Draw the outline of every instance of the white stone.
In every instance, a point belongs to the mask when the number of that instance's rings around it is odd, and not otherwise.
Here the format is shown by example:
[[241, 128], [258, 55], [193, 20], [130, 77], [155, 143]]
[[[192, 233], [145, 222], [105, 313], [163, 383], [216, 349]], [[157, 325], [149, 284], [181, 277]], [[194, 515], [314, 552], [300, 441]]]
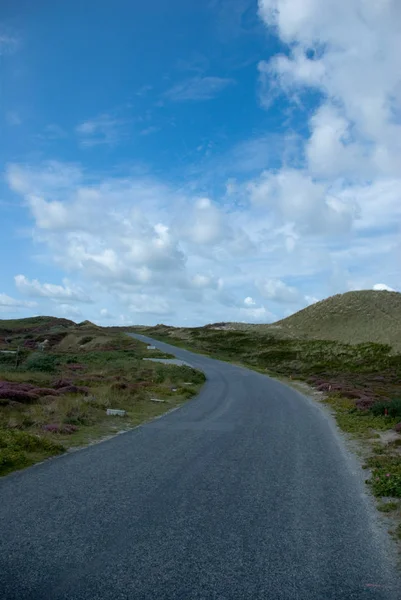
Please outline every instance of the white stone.
[[106, 410], [107, 415], [111, 416], [115, 415], [120, 416], [124, 416], [126, 415], [126, 411], [125, 410], [117, 409], [110, 409], [110, 408]]

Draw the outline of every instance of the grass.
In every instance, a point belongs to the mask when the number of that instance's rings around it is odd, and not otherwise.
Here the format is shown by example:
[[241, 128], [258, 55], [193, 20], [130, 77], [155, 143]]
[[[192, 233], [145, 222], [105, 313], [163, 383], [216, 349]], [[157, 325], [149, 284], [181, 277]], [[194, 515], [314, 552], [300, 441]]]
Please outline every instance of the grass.
[[352, 400], [342, 397], [338, 394], [328, 395], [324, 402], [334, 410], [337, 423], [341, 429], [347, 433], [368, 439], [372, 439], [372, 432], [379, 430], [385, 431], [394, 427], [398, 422], [400, 418], [389, 418], [382, 415], [374, 415], [367, 411], [361, 411], [355, 410], [355, 404]]
[[8, 430], [0, 429], [0, 474], [5, 475], [12, 471], [26, 467], [46, 458], [59, 454], [65, 451], [64, 446], [60, 443], [24, 431], [16, 430]]
[[399, 508], [399, 504], [398, 502], [394, 502], [390, 501], [392, 502], [386, 502], [378, 505], [378, 510], [381, 512], [386, 513], [390, 513], [398, 509]]
[[[123, 334], [93, 330], [87, 335], [91, 325], [85, 324], [85, 336], [78, 326], [71, 327], [67, 336], [59, 336], [51, 348], [43, 352], [27, 350], [18, 368], [7, 363], [0, 364], [0, 382], [7, 382], [7, 391], [0, 398], [0, 475], [28, 466], [40, 460], [78, 446], [82, 446], [122, 430], [126, 430], [155, 417], [184, 402], [198, 392], [204, 381], [204, 375], [190, 368], [143, 361], [145, 357], [159, 358], [167, 356], [157, 351], [148, 351], [146, 345]], [[126, 411], [126, 417], [111, 417], [106, 415], [106, 408], [118, 408]], [[67, 337], [74, 351], [70, 351], [63, 342]], [[164, 402], [154, 402], [151, 398], [158, 398]], [[20, 390], [19, 395], [11, 390]], [[22, 390], [30, 390], [23, 395]]]

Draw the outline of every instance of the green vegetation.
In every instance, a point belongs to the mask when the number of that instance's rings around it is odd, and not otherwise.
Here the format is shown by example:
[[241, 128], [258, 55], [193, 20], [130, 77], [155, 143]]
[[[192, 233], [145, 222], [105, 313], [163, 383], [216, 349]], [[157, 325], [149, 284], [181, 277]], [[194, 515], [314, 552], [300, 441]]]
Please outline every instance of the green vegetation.
[[11, 331], [9, 332], [36, 330], [44, 328], [48, 331], [53, 326], [70, 327], [76, 324], [72, 321], [66, 319], [54, 317], [40, 316], [31, 317], [20, 319], [4, 320], [0, 320], [0, 335], [5, 331]]
[[[127, 430], [180, 404], [198, 392], [204, 381], [204, 375], [190, 368], [143, 361], [146, 357], [160, 358], [170, 356], [154, 351], [148, 351], [146, 345], [119, 332], [104, 330], [85, 322], [79, 326], [72, 324], [67, 327], [63, 319], [61, 325], [52, 318], [50, 329], [46, 330], [46, 320], [29, 320], [32, 327], [27, 331], [26, 320], [21, 320], [21, 328], [15, 320], [13, 333], [6, 341], [0, 342], [0, 349], [20, 346], [18, 366], [14, 354], [0, 354], [0, 476], [76, 446], [82, 446], [123, 430]], [[106, 408], [118, 408], [126, 411], [125, 417], [107, 416]], [[43, 351], [37, 349], [38, 344], [46, 341]]]
[[391, 417], [401, 419], [401, 399], [396, 399], [376, 402], [371, 409], [372, 413], [376, 416], [382, 415], [387, 413]]
[[36, 371], [47, 372], [52, 373], [56, 371], [57, 362], [57, 358], [55, 356], [46, 354], [42, 352], [34, 352], [24, 361], [24, 368], [29, 371]]
[[386, 453], [374, 455], [368, 459], [366, 464], [372, 471], [372, 477], [369, 482], [375, 495], [379, 497], [388, 497], [401, 498], [401, 461], [399, 455], [394, 455], [388, 452], [384, 452]]
[[394, 511], [398, 509], [399, 505], [397, 502], [387, 502], [378, 505], [378, 510], [381, 512], [385, 513], [389, 513]]
[[39, 460], [62, 453], [66, 450], [62, 445], [49, 439], [18, 430], [14, 430], [0, 429], [0, 474], [4, 475], [14, 470], [22, 468], [33, 464]]

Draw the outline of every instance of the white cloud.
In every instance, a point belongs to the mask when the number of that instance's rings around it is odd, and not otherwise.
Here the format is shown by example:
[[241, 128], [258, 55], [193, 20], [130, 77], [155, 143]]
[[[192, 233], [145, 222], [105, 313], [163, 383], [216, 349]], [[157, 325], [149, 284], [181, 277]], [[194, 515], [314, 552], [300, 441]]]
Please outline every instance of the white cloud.
[[304, 298], [300, 292], [294, 287], [288, 285], [284, 282], [278, 279], [264, 279], [257, 283], [260, 293], [266, 298], [274, 302], [286, 304], [299, 304], [303, 302]]
[[268, 323], [272, 322], [276, 320], [276, 316], [268, 311], [265, 307], [261, 306], [262, 307], [246, 308], [241, 308], [239, 314], [241, 320], [245, 320], [245, 322], [264, 323]]
[[343, 202], [340, 195], [330, 191], [328, 185], [314, 181], [310, 175], [300, 170], [284, 168], [276, 173], [266, 171], [259, 177], [248, 184], [248, 190], [251, 200], [255, 206], [267, 208], [280, 225], [293, 223], [295, 232], [306, 234], [333, 234], [344, 233], [350, 230], [353, 220], [357, 213], [357, 207], [353, 201]]
[[225, 235], [225, 227], [222, 214], [209, 198], [201, 198], [195, 202], [191, 217], [188, 220], [187, 232], [188, 238], [196, 244], [207, 245], [218, 243]]
[[36, 303], [34, 302], [18, 300], [11, 297], [6, 294], [2, 293], [0, 293], [0, 306], [12, 309], [13, 308], [30, 308], [36, 306]]
[[52, 194], [64, 199], [66, 190], [69, 193], [74, 186], [78, 186], [82, 179], [82, 170], [75, 165], [61, 163], [57, 161], [49, 161], [36, 168], [35, 166], [11, 163], [6, 167], [6, 179], [11, 189], [15, 192], [28, 197]]
[[104, 144], [113, 146], [120, 142], [122, 138], [126, 135], [125, 129], [128, 121], [106, 113], [94, 118], [83, 122], [78, 125], [75, 130], [79, 138], [81, 145], [85, 147], [91, 147]]
[[[301, 257], [295, 255], [311, 246], [311, 236], [321, 235], [317, 255], [322, 265], [315, 264], [315, 280], [321, 281], [326, 278], [328, 290], [333, 293], [350, 289], [369, 289], [376, 277], [383, 276], [393, 285], [399, 280], [399, 258], [401, 254], [398, 229], [401, 216], [401, 73], [397, 67], [401, 46], [399, 27], [401, 20], [401, 4], [396, 0], [351, 0], [344, 2], [329, 0], [323, 4], [317, 0], [259, 0], [259, 14], [271, 33], [277, 35], [286, 47], [284, 52], [259, 63], [261, 104], [268, 110], [282, 93], [293, 103], [294, 112], [307, 122], [310, 131], [298, 153], [296, 170], [283, 167], [254, 178], [248, 185], [248, 191], [255, 207], [266, 209], [283, 231], [291, 224], [293, 233], [286, 238], [286, 248], [299, 264]], [[315, 261], [314, 255], [309, 253], [310, 267]]]
[[[272, 88], [275, 94], [280, 90], [298, 100], [305, 89], [314, 88], [324, 95], [316, 116], [311, 121], [312, 134], [308, 151], [308, 157], [315, 172], [324, 175], [356, 170], [356, 174], [365, 173], [370, 180], [373, 175], [398, 175], [401, 167], [401, 124], [398, 116], [401, 104], [401, 76], [398, 66], [398, 58], [401, 53], [401, 37], [399, 33], [401, 6], [398, 0], [379, 2], [372, 0], [326, 1], [324, 11], [319, 0], [259, 0], [260, 13], [267, 26], [275, 30], [283, 42], [288, 44], [289, 56], [276, 56], [260, 66], [263, 89], [261, 94], [269, 94]], [[328, 164], [331, 156], [335, 165]]]
[[226, 88], [234, 83], [234, 79], [211, 76], [200, 77], [202, 76], [197, 76], [178, 83], [164, 93], [166, 98], [174, 102], [195, 101], [209, 100], [217, 96]]
[[130, 299], [129, 310], [134, 313], [148, 314], [161, 315], [167, 315], [171, 313], [171, 309], [169, 304], [167, 300], [159, 297], [148, 294], [131, 294]]
[[[7, 180], [13, 190], [22, 195], [33, 220], [33, 238], [42, 255], [68, 277], [54, 294], [39, 281], [26, 281], [32, 295], [50, 298], [55, 295], [61, 303], [75, 303], [82, 292], [74, 282], [79, 279], [97, 303], [84, 315], [92, 320], [106, 317], [100, 314], [101, 307], [106, 305], [113, 315], [131, 314], [136, 322], [157, 322], [159, 315], [164, 315], [164, 321], [178, 324], [184, 321], [195, 324], [226, 320], [270, 321], [283, 315], [285, 309], [305, 306], [315, 298], [349, 289], [349, 271], [361, 273], [359, 285], [371, 287], [374, 280], [384, 279], [389, 285], [396, 286], [397, 258], [401, 253], [395, 227], [400, 208], [397, 180], [372, 186], [344, 187], [316, 180], [304, 170], [285, 169], [264, 173], [248, 182], [235, 184], [228, 195], [216, 199], [195, 194], [189, 187], [178, 192], [172, 187], [153, 179], [134, 176], [101, 178], [74, 165], [52, 163], [37, 167], [16, 165], [8, 167]], [[376, 198], [379, 194], [386, 207], [376, 219]], [[370, 230], [377, 225], [381, 228], [372, 244]], [[303, 280], [302, 289], [283, 282]], [[261, 298], [269, 300], [268, 307], [264, 307]], [[339, 274], [335, 282], [332, 276], [335, 271]]]
[[380, 291], [388, 291], [392, 292], [396, 291], [396, 290], [385, 284], [380, 283], [378, 284], [373, 285], [373, 290]]
[[36, 297], [49, 298], [56, 301], [75, 301], [87, 303], [93, 301], [79, 288], [75, 287], [71, 287], [67, 284], [63, 285], [59, 285], [47, 283], [41, 283], [37, 280], [29, 280], [23, 275], [16, 275], [14, 279], [18, 291], [31, 297]]
[[252, 299], [254, 298], [247, 296], [244, 300], [244, 305], [247, 307], [251, 307], [255, 305], [257, 303]]

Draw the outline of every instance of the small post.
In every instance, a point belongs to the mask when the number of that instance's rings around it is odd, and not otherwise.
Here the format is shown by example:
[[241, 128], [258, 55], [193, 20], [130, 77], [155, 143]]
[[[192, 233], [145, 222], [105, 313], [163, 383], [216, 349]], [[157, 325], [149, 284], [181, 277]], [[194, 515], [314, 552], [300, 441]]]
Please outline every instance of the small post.
[[16, 354], [15, 367], [17, 369], [19, 365], [19, 358], [20, 346], [18, 346]]

